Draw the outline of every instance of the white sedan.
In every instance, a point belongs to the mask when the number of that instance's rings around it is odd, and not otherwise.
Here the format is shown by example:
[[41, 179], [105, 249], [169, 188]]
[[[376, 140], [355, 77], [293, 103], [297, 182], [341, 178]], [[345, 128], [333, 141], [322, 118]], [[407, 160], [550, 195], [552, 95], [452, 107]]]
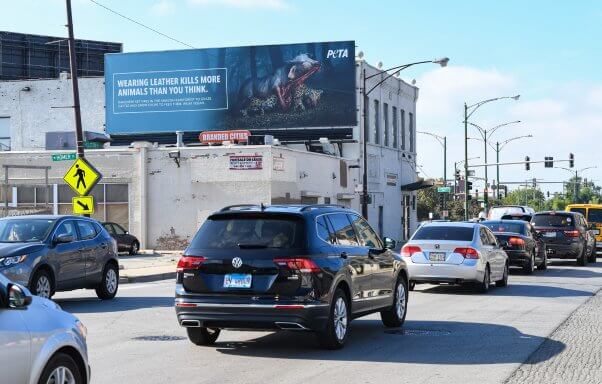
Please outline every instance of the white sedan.
[[495, 282], [498, 287], [506, 287], [508, 280], [508, 257], [491, 231], [485, 226], [478, 223], [456, 222], [436, 222], [426, 224], [420, 227], [403, 247], [400, 252], [407, 265], [412, 288], [414, 283], [444, 283], [461, 284], [468, 283], [475, 284], [479, 292], [487, 292], [491, 283]]

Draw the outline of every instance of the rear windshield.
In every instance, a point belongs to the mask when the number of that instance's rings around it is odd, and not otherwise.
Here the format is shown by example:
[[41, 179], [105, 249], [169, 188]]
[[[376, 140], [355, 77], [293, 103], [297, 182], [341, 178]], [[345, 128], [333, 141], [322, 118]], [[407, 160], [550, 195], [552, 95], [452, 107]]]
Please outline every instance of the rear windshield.
[[523, 208], [521, 207], [493, 207], [489, 212], [489, 216], [487, 216], [491, 219], [500, 219], [501, 217], [505, 215], [509, 215], [524, 214], [525, 212]]
[[590, 208], [588, 214], [587, 220], [592, 223], [601, 223], [602, 225], [602, 209], [596, 208]]
[[533, 225], [540, 227], [574, 227], [574, 221], [573, 217], [569, 215], [549, 214], [538, 214], [533, 217], [532, 221]]
[[465, 241], [473, 241], [474, 228], [470, 227], [442, 226], [427, 226], [420, 227], [412, 239], [415, 240], [442, 240]]
[[209, 218], [202, 226], [192, 240], [190, 247], [194, 249], [273, 248], [295, 249], [303, 248], [305, 235], [304, 223], [300, 218], [286, 217], [268, 217], [264, 216], [258, 217], [246, 217], [242, 216]]
[[525, 234], [525, 225], [516, 223], [491, 223], [483, 222], [484, 225], [494, 232], [508, 232], [512, 233]]

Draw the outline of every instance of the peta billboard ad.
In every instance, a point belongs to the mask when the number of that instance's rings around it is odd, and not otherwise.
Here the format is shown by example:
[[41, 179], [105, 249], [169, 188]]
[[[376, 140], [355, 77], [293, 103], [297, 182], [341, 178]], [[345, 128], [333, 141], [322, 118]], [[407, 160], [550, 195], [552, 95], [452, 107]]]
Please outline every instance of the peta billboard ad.
[[[316, 128], [336, 128], [337, 135], [356, 124], [355, 45], [352, 41], [297, 44], [112, 54], [105, 54], [106, 129], [110, 135], [128, 135], [182, 131], [193, 132], [240, 129], [275, 134], [291, 129]], [[322, 136], [333, 137], [325, 132]]]

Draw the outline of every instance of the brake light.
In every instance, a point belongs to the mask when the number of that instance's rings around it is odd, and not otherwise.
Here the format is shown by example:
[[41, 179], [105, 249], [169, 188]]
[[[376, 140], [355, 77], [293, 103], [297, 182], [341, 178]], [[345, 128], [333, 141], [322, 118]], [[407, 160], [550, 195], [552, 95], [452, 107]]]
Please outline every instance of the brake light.
[[465, 259], [479, 259], [479, 255], [477, 250], [473, 248], [468, 247], [465, 247], [461, 248], [456, 248], [453, 253], [458, 253], [462, 255]]
[[206, 258], [201, 256], [182, 256], [178, 262], [176, 270], [176, 272], [181, 272], [186, 269], [198, 269], [201, 264], [206, 260]]
[[422, 252], [421, 248], [418, 246], [410, 245], [406, 245], [402, 248], [401, 252], [401, 256], [404, 257], [412, 257], [413, 254]]
[[275, 263], [281, 267], [284, 267], [293, 270], [297, 270], [303, 273], [314, 273], [321, 272], [321, 270], [314, 261], [308, 258], [283, 258], [279, 259], [274, 259], [274, 263]]
[[510, 237], [508, 241], [509, 244], [515, 246], [523, 246], [525, 245], [525, 241], [521, 238], [515, 237]]
[[580, 232], [577, 230], [571, 230], [567, 231], [564, 231], [565, 236], [570, 237], [578, 237], [580, 236]]

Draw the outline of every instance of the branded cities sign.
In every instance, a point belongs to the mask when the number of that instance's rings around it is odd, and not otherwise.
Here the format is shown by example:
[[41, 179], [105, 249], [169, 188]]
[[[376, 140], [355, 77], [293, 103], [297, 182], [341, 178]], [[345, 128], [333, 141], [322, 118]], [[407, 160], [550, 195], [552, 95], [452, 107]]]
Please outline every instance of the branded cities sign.
[[198, 132], [233, 130], [248, 130], [276, 135], [285, 134], [288, 128], [298, 132], [306, 128], [331, 130], [320, 135], [325, 137], [350, 136], [352, 128], [356, 123], [356, 96], [355, 43], [351, 41], [332, 42], [151, 52], [107, 54], [105, 58], [106, 127], [109, 135], [123, 135], [173, 132], [177, 131]]

